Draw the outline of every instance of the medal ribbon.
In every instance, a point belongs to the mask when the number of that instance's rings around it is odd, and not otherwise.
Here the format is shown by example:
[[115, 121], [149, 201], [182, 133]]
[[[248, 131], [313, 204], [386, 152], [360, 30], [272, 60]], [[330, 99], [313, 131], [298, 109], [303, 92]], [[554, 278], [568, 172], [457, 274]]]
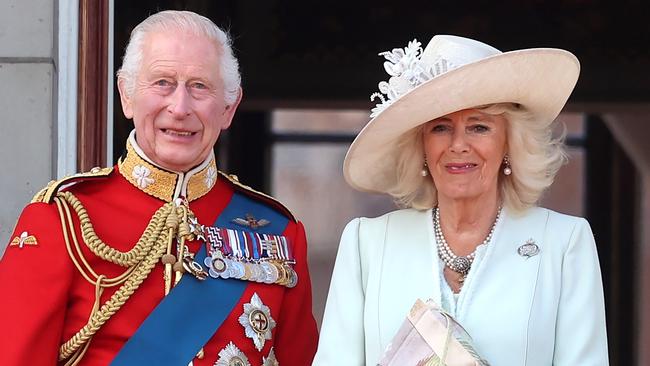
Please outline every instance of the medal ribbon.
[[[156, 307], [125, 344], [112, 362], [111, 366], [150, 365], [169, 366], [188, 365], [200, 350], [218, 330], [223, 322], [240, 300], [248, 282], [234, 279], [209, 279], [201, 281], [186, 273], [182, 279]], [[271, 208], [235, 192], [229, 203], [213, 225], [220, 228], [233, 228], [232, 219], [250, 214], [269, 220], [270, 224], [255, 230], [264, 233], [283, 233], [288, 223], [287, 218]], [[197, 263], [203, 263], [206, 253], [204, 245], [194, 258]], [[205, 312], [206, 307], [211, 311]]]

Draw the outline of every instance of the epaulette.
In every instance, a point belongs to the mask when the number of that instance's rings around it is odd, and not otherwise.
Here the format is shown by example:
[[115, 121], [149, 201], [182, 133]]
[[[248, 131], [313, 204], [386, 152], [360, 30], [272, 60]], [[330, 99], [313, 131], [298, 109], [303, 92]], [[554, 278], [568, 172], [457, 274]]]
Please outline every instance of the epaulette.
[[31, 203], [41, 202], [44, 203], [51, 203], [56, 194], [62, 187], [83, 181], [104, 178], [111, 174], [113, 167], [102, 168], [96, 167], [89, 171], [68, 176], [58, 180], [53, 180], [48, 183], [46, 187], [42, 189], [32, 198]]
[[274, 198], [264, 193], [257, 191], [250, 187], [239, 182], [238, 177], [233, 174], [227, 174], [219, 170], [218, 173], [232, 184], [235, 188], [237, 190], [245, 195], [261, 201], [265, 203], [279, 211], [288, 217], [295, 222], [297, 222], [297, 220], [291, 211], [285, 206], [280, 202]]

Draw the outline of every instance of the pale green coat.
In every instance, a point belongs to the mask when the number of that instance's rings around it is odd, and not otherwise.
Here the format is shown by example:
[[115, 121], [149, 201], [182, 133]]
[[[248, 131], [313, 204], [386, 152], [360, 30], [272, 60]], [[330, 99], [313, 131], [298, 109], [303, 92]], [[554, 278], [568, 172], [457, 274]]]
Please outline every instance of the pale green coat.
[[[457, 319], [472, 337], [477, 351], [493, 366], [573, 366], [608, 365], [604, 304], [601, 276], [593, 235], [586, 220], [534, 207], [523, 215], [515, 216], [505, 208], [484, 257], [470, 273], [458, 299]], [[416, 299], [433, 299], [440, 305], [440, 271], [432, 222], [431, 210], [421, 211], [407, 209], [392, 212], [377, 218], [361, 218], [352, 220], [343, 232], [330, 289], [314, 365], [375, 365]], [[516, 250], [530, 238], [541, 248], [539, 254], [525, 259]]]

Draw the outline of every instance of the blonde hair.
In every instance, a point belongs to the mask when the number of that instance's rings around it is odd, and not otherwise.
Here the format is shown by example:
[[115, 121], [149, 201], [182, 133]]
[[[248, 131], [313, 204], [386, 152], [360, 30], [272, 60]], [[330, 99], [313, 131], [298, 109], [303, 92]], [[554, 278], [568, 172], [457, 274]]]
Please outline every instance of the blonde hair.
[[209, 19], [205, 17], [189, 11], [183, 11], [167, 10], [151, 15], [135, 27], [132, 32], [123, 57], [123, 63], [117, 74], [118, 78], [124, 79], [126, 83], [126, 93], [131, 96], [135, 87], [136, 78], [142, 63], [143, 51], [146, 36], [154, 32], [171, 31], [182, 31], [205, 37], [215, 43], [221, 53], [220, 64], [215, 66], [219, 67], [221, 77], [224, 84], [225, 101], [229, 105], [238, 99], [241, 82], [241, 77], [239, 71], [239, 64], [232, 51], [232, 41], [228, 34]]
[[[487, 106], [477, 107], [481, 112], [493, 115], [502, 115], [507, 121], [507, 152], [512, 171], [510, 176], [499, 175], [498, 185], [504, 206], [517, 212], [521, 212], [528, 208], [536, 205], [544, 191], [552, 184], [559, 169], [567, 161], [564, 145], [565, 131], [557, 137], [553, 137], [554, 121], [542, 121], [534, 119], [534, 115], [518, 104], [508, 103], [500, 103]], [[395, 186], [387, 192], [393, 197], [399, 206], [420, 209], [428, 209], [437, 206], [437, 190], [430, 176], [422, 177], [420, 172], [424, 164], [424, 150], [422, 138], [424, 124], [405, 133], [399, 138], [396, 171], [397, 180]]]

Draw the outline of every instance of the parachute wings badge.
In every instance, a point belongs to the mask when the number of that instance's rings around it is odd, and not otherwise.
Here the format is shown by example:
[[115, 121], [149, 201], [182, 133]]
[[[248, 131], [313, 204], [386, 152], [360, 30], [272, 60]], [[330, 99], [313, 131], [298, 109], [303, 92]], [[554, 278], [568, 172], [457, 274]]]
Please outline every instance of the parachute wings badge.
[[35, 236], [27, 234], [29, 233], [25, 231], [20, 234], [20, 236], [17, 236], [11, 241], [10, 246], [17, 246], [20, 248], [22, 248], [27, 245], [28, 246], [34, 246], [38, 245], [38, 242]]

